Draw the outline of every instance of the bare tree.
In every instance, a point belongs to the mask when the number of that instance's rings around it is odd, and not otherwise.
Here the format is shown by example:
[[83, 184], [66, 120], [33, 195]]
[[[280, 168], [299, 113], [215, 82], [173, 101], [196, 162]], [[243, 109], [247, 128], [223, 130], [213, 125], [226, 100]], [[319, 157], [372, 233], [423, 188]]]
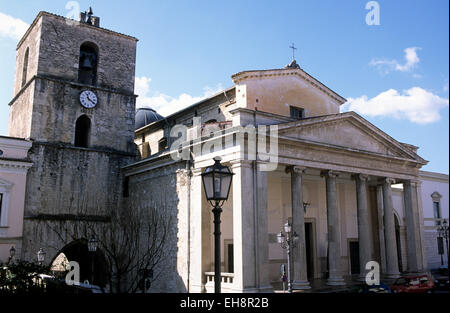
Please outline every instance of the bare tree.
[[[103, 221], [95, 220], [92, 215], [88, 215], [86, 209], [77, 209], [76, 222], [58, 221], [46, 221], [46, 225], [53, 231], [64, 245], [79, 239], [88, 239], [93, 235], [98, 242], [98, 246], [105, 256], [107, 278], [110, 288], [110, 292], [117, 293], [137, 292], [145, 280], [151, 284], [158, 279], [162, 272], [161, 266], [166, 256], [177, 246], [168, 244], [171, 233], [172, 217], [164, 207], [146, 206], [146, 207], [129, 204], [118, 208], [107, 209]], [[153, 274], [144, 276], [147, 272]]]

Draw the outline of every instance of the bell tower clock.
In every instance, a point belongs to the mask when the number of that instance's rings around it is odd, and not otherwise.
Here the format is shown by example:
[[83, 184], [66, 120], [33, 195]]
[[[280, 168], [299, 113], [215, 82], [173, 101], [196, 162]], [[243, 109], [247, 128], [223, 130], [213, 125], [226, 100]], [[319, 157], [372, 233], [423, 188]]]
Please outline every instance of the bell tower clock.
[[63, 244], [47, 227], [42, 226], [42, 218], [49, 223], [68, 222], [78, 224], [81, 218], [102, 219], [109, 209], [119, 204], [121, 183], [120, 168], [135, 160], [134, 127], [135, 103], [134, 87], [137, 38], [99, 27], [99, 17], [81, 15], [79, 22], [46, 12], [40, 12], [17, 45], [17, 52], [14, 91], [14, 96], [10, 103], [9, 136], [30, 139], [33, 144], [28, 155], [34, 164], [28, 175], [23, 236], [23, 252], [32, 258], [41, 245], [45, 250], [45, 244], [34, 237], [39, 233], [48, 241], [47, 253]]

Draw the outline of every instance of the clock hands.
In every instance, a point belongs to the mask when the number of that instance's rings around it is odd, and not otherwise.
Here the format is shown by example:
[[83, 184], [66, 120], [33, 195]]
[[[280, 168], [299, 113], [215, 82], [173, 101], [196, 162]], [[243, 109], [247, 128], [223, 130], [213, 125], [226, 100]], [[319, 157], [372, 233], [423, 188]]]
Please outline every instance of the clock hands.
[[90, 96], [89, 94], [87, 95], [90, 102], [94, 104], [96, 103], [96, 99], [93, 100]]

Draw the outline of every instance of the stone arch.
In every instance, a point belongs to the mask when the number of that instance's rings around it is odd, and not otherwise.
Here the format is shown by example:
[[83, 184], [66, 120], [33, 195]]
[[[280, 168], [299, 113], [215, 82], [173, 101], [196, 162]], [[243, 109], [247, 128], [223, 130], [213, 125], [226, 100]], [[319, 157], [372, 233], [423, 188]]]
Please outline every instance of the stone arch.
[[27, 80], [28, 63], [29, 55], [29, 47], [27, 47], [27, 48], [24, 55], [23, 63], [22, 80], [21, 85], [22, 87], [26, 84]]
[[96, 85], [97, 81], [97, 70], [99, 55], [99, 50], [97, 45], [92, 42], [86, 41], [80, 47], [79, 57], [78, 78], [78, 82], [84, 84], [92, 85]]
[[51, 268], [54, 272], [56, 276], [63, 274], [63, 271], [70, 269], [67, 262], [74, 261], [78, 262], [80, 269], [80, 282], [88, 281], [92, 284], [94, 284], [104, 288], [109, 282], [109, 275], [107, 269], [107, 263], [103, 251], [98, 247], [96, 252], [90, 252], [88, 249], [88, 240], [83, 238], [73, 241], [66, 245], [56, 253], [50, 263]]
[[91, 121], [87, 115], [81, 115], [77, 120], [75, 126], [75, 136], [74, 145], [78, 147], [82, 147], [86, 148], [89, 146], [90, 140]]

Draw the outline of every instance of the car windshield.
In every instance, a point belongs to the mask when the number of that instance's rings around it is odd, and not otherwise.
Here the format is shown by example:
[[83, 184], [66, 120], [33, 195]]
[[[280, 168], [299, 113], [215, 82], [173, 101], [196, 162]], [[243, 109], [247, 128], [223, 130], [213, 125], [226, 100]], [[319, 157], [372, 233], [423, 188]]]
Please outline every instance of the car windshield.
[[395, 285], [403, 285], [409, 282], [408, 281], [406, 278], [398, 278], [395, 283]]

